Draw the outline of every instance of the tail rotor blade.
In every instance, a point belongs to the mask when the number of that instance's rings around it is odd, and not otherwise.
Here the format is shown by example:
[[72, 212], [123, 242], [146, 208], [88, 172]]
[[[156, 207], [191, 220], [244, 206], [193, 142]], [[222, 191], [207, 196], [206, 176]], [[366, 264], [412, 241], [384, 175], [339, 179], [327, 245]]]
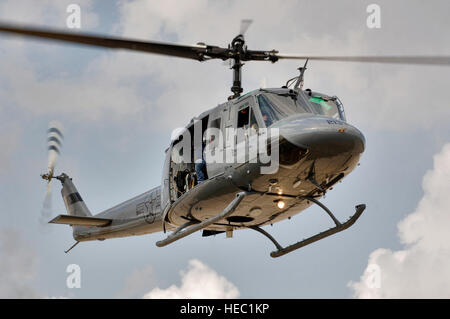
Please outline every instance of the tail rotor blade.
[[56, 121], [52, 121], [49, 125], [47, 132], [48, 154], [48, 162], [47, 166], [48, 172], [42, 175], [43, 178], [47, 180], [47, 189], [46, 194], [44, 198], [43, 205], [41, 212], [40, 221], [43, 224], [47, 224], [48, 220], [52, 215], [52, 187], [51, 189], [52, 180], [56, 163], [61, 151], [63, 139], [63, 129], [62, 124]]
[[44, 198], [43, 206], [41, 212], [41, 216], [40, 221], [42, 224], [46, 224], [51, 216], [52, 216], [52, 195], [51, 182], [50, 180], [47, 184], [47, 190], [46, 194]]
[[48, 171], [50, 176], [52, 176], [54, 172], [54, 168], [61, 151], [63, 138], [62, 127], [60, 123], [56, 121], [52, 121], [49, 126], [48, 132], [48, 139], [47, 137], [48, 145]]

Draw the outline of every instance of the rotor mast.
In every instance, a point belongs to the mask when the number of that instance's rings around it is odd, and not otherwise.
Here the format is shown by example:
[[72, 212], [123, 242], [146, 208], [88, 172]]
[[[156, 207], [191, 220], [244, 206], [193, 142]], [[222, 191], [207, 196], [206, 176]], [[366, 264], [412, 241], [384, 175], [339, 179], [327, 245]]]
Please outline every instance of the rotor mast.
[[231, 44], [232, 55], [233, 63], [232, 70], [233, 68], [233, 86], [230, 88], [233, 94], [232, 98], [238, 98], [243, 91], [242, 84], [242, 77], [241, 79], [242, 74], [241, 70], [244, 63], [241, 62], [241, 57], [246, 47], [244, 46], [245, 42], [243, 35], [237, 35], [233, 40]]

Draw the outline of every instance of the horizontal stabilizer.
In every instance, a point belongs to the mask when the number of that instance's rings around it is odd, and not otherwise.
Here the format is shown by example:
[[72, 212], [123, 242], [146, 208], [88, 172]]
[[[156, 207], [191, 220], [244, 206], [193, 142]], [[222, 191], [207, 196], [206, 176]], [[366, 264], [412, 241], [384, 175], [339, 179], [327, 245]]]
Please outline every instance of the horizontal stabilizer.
[[108, 225], [113, 221], [110, 219], [91, 217], [76, 216], [68, 215], [59, 215], [48, 223], [61, 224], [73, 225], [86, 226], [94, 226], [103, 227]]

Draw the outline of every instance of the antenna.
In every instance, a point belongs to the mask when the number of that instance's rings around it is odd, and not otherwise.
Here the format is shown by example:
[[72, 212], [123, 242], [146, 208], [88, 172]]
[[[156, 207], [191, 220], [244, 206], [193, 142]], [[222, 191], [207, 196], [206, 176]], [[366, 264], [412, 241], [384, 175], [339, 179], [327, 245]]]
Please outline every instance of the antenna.
[[303, 67], [299, 67], [298, 69], [300, 72], [300, 74], [294, 86], [294, 90], [297, 91], [302, 89], [304, 80], [304, 75], [307, 68], [306, 67], [309, 60], [310, 59], [306, 59], [306, 61]]

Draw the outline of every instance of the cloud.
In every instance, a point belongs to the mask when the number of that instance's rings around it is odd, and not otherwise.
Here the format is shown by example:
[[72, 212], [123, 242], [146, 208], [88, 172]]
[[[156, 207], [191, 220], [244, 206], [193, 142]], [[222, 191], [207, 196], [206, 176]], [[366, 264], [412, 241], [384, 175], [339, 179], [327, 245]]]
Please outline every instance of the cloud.
[[34, 288], [32, 283], [36, 277], [38, 258], [31, 246], [25, 242], [18, 231], [7, 229], [1, 229], [0, 234], [0, 298], [39, 298], [40, 296]]
[[12, 161], [12, 157], [16, 151], [18, 147], [21, 133], [22, 133], [21, 129], [17, 126], [11, 125], [2, 120], [0, 123], [1, 126], [0, 131], [0, 176], [5, 173], [9, 171], [9, 170], [13, 165]]
[[194, 259], [189, 261], [188, 270], [185, 272], [181, 272], [181, 286], [172, 285], [166, 289], [156, 288], [145, 294], [143, 298], [150, 299], [165, 299], [188, 298], [194, 299], [211, 298], [237, 298], [239, 294], [238, 288], [224, 277], [198, 260]]
[[155, 286], [155, 278], [153, 268], [152, 266], [148, 266], [141, 269], [135, 269], [126, 279], [125, 285], [121, 292], [116, 296], [119, 298], [135, 298], [142, 295], [146, 291], [148, 291], [148, 287]]
[[441, 152], [434, 156], [434, 168], [426, 173], [423, 179], [423, 186], [424, 194], [415, 211], [404, 219], [398, 224], [399, 236], [405, 246], [404, 250], [394, 251], [387, 249], [377, 249], [370, 255], [368, 265], [359, 282], [350, 282], [349, 286], [354, 290], [354, 296], [358, 298], [450, 298], [450, 216], [449, 212], [450, 202], [450, 144], [446, 144]]
[[64, 296], [48, 296], [41, 291], [35, 288], [37, 279], [39, 274], [39, 266], [40, 258], [36, 252], [36, 248], [24, 239], [20, 231], [10, 228], [0, 228], [0, 299], [61, 299], [68, 298]]

